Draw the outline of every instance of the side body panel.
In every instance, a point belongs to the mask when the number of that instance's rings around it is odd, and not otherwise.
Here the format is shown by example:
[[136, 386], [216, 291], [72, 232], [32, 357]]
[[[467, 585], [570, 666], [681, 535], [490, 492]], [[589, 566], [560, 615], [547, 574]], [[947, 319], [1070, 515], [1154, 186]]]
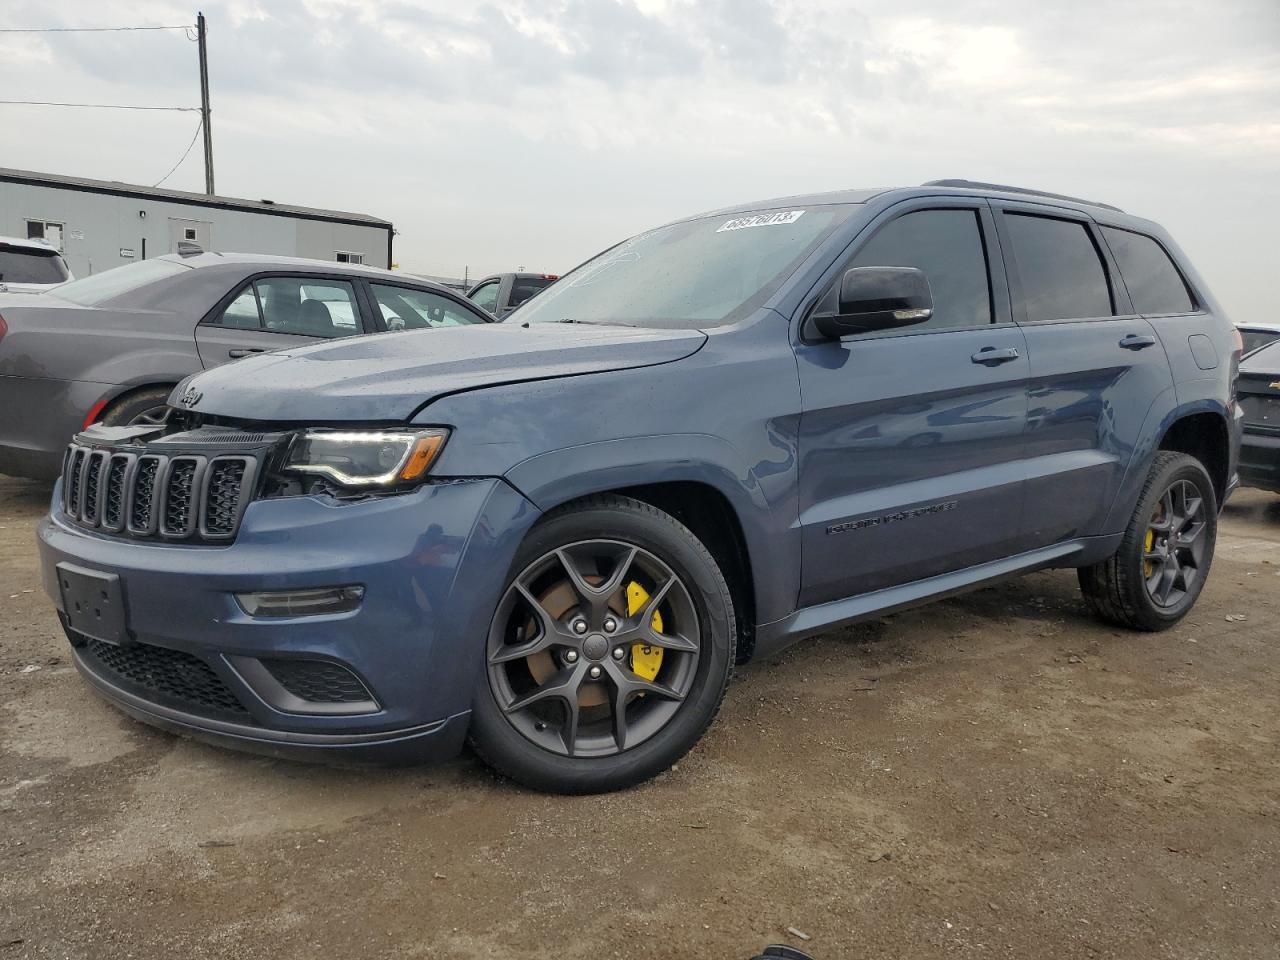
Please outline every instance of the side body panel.
[[[1166, 357], [1148, 322], [1133, 313], [1115, 263], [1090, 217], [1056, 205], [993, 200], [1015, 317], [1024, 329], [1030, 361], [1029, 410], [1024, 446], [1027, 476], [1022, 547], [1031, 549], [1071, 538], [1117, 532], [1108, 525], [1108, 518], [1152, 410], [1173, 385]], [[1114, 316], [1028, 321], [1015, 249], [1004, 221], [1005, 211], [1073, 221], [1087, 230], [1108, 274]]]
[[787, 341], [786, 321], [774, 312], [762, 310], [733, 329], [711, 330], [701, 350], [676, 362], [642, 368], [491, 387], [477, 392], [444, 396], [425, 406], [414, 419], [417, 423], [450, 426], [468, 442], [447, 445], [436, 470], [443, 476], [503, 476], [543, 511], [582, 495], [631, 486], [669, 482], [699, 482], [719, 492], [735, 510], [749, 551], [759, 619], [780, 618], [795, 608], [799, 587], [800, 553], [796, 503], [797, 431], [800, 403], [795, 361]]

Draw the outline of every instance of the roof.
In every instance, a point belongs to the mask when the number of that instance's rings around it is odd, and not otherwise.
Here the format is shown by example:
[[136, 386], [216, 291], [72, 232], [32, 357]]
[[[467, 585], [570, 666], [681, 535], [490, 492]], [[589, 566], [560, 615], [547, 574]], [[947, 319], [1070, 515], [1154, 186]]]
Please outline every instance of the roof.
[[1053, 201], [1079, 207], [1095, 207], [1123, 213], [1119, 208], [1108, 204], [1030, 188], [958, 179], [933, 180], [918, 186], [853, 189], [790, 196], [733, 205], [683, 219], [690, 220], [794, 207], [865, 203], [885, 194], [920, 195], [950, 195], [958, 192], [965, 195], [984, 196], [1003, 195], [1013, 199]]
[[105, 181], [5, 168], [0, 168], [0, 181], [93, 193], [177, 203], [216, 209], [233, 210], [267, 215], [316, 220], [391, 229], [392, 224], [388, 221], [364, 214], [276, 203], [271, 200], [253, 200], [164, 189], [114, 181]]
[[259, 267], [275, 270], [357, 275], [376, 280], [392, 280], [428, 288], [444, 288], [440, 283], [407, 273], [367, 265], [270, 254], [208, 252], [204, 251], [185, 255], [181, 253], [166, 254], [150, 259], [167, 261], [193, 268], [221, 267], [230, 269], [239, 266], [252, 272]]
[[32, 239], [4, 236], [0, 236], [0, 247], [19, 248], [50, 256], [58, 255], [57, 249], [43, 239]]

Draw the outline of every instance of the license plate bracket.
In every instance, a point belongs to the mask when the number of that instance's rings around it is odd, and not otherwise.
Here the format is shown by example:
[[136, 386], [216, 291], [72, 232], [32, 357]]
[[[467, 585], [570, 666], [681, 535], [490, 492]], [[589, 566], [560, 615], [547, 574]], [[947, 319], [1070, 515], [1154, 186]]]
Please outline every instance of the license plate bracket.
[[59, 589], [63, 603], [63, 611], [69, 628], [87, 637], [116, 645], [130, 643], [125, 609], [123, 585], [118, 574], [101, 572], [64, 562], [56, 565]]

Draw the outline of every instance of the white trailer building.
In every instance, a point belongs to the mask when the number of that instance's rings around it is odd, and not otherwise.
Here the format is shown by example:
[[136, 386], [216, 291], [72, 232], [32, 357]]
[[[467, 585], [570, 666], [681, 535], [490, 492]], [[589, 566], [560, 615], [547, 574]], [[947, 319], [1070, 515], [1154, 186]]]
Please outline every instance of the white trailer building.
[[77, 278], [134, 261], [177, 251], [178, 243], [189, 240], [210, 251], [270, 254], [359, 263], [388, 268], [392, 265], [393, 224], [368, 215], [217, 196], [10, 169], [0, 168], [0, 235], [45, 239], [61, 251]]

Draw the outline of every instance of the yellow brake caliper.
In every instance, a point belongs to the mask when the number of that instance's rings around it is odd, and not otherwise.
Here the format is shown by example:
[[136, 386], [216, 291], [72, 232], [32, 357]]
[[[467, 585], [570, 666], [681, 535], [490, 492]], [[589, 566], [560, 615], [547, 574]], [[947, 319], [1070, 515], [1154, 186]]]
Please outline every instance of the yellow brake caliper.
[[[651, 681], [655, 679], [660, 669], [663, 657], [662, 648], [636, 642], [631, 649], [631, 670], [643, 679]], [[633, 581], [628, 584], [626, 592], [628, 615], [634, 615], [649, 598], [649, 593], [637, 582]], [[651, 626], [658, 633], [663, 632], [663, 623], [660, 613], [655, 609], [651, 621]]]

